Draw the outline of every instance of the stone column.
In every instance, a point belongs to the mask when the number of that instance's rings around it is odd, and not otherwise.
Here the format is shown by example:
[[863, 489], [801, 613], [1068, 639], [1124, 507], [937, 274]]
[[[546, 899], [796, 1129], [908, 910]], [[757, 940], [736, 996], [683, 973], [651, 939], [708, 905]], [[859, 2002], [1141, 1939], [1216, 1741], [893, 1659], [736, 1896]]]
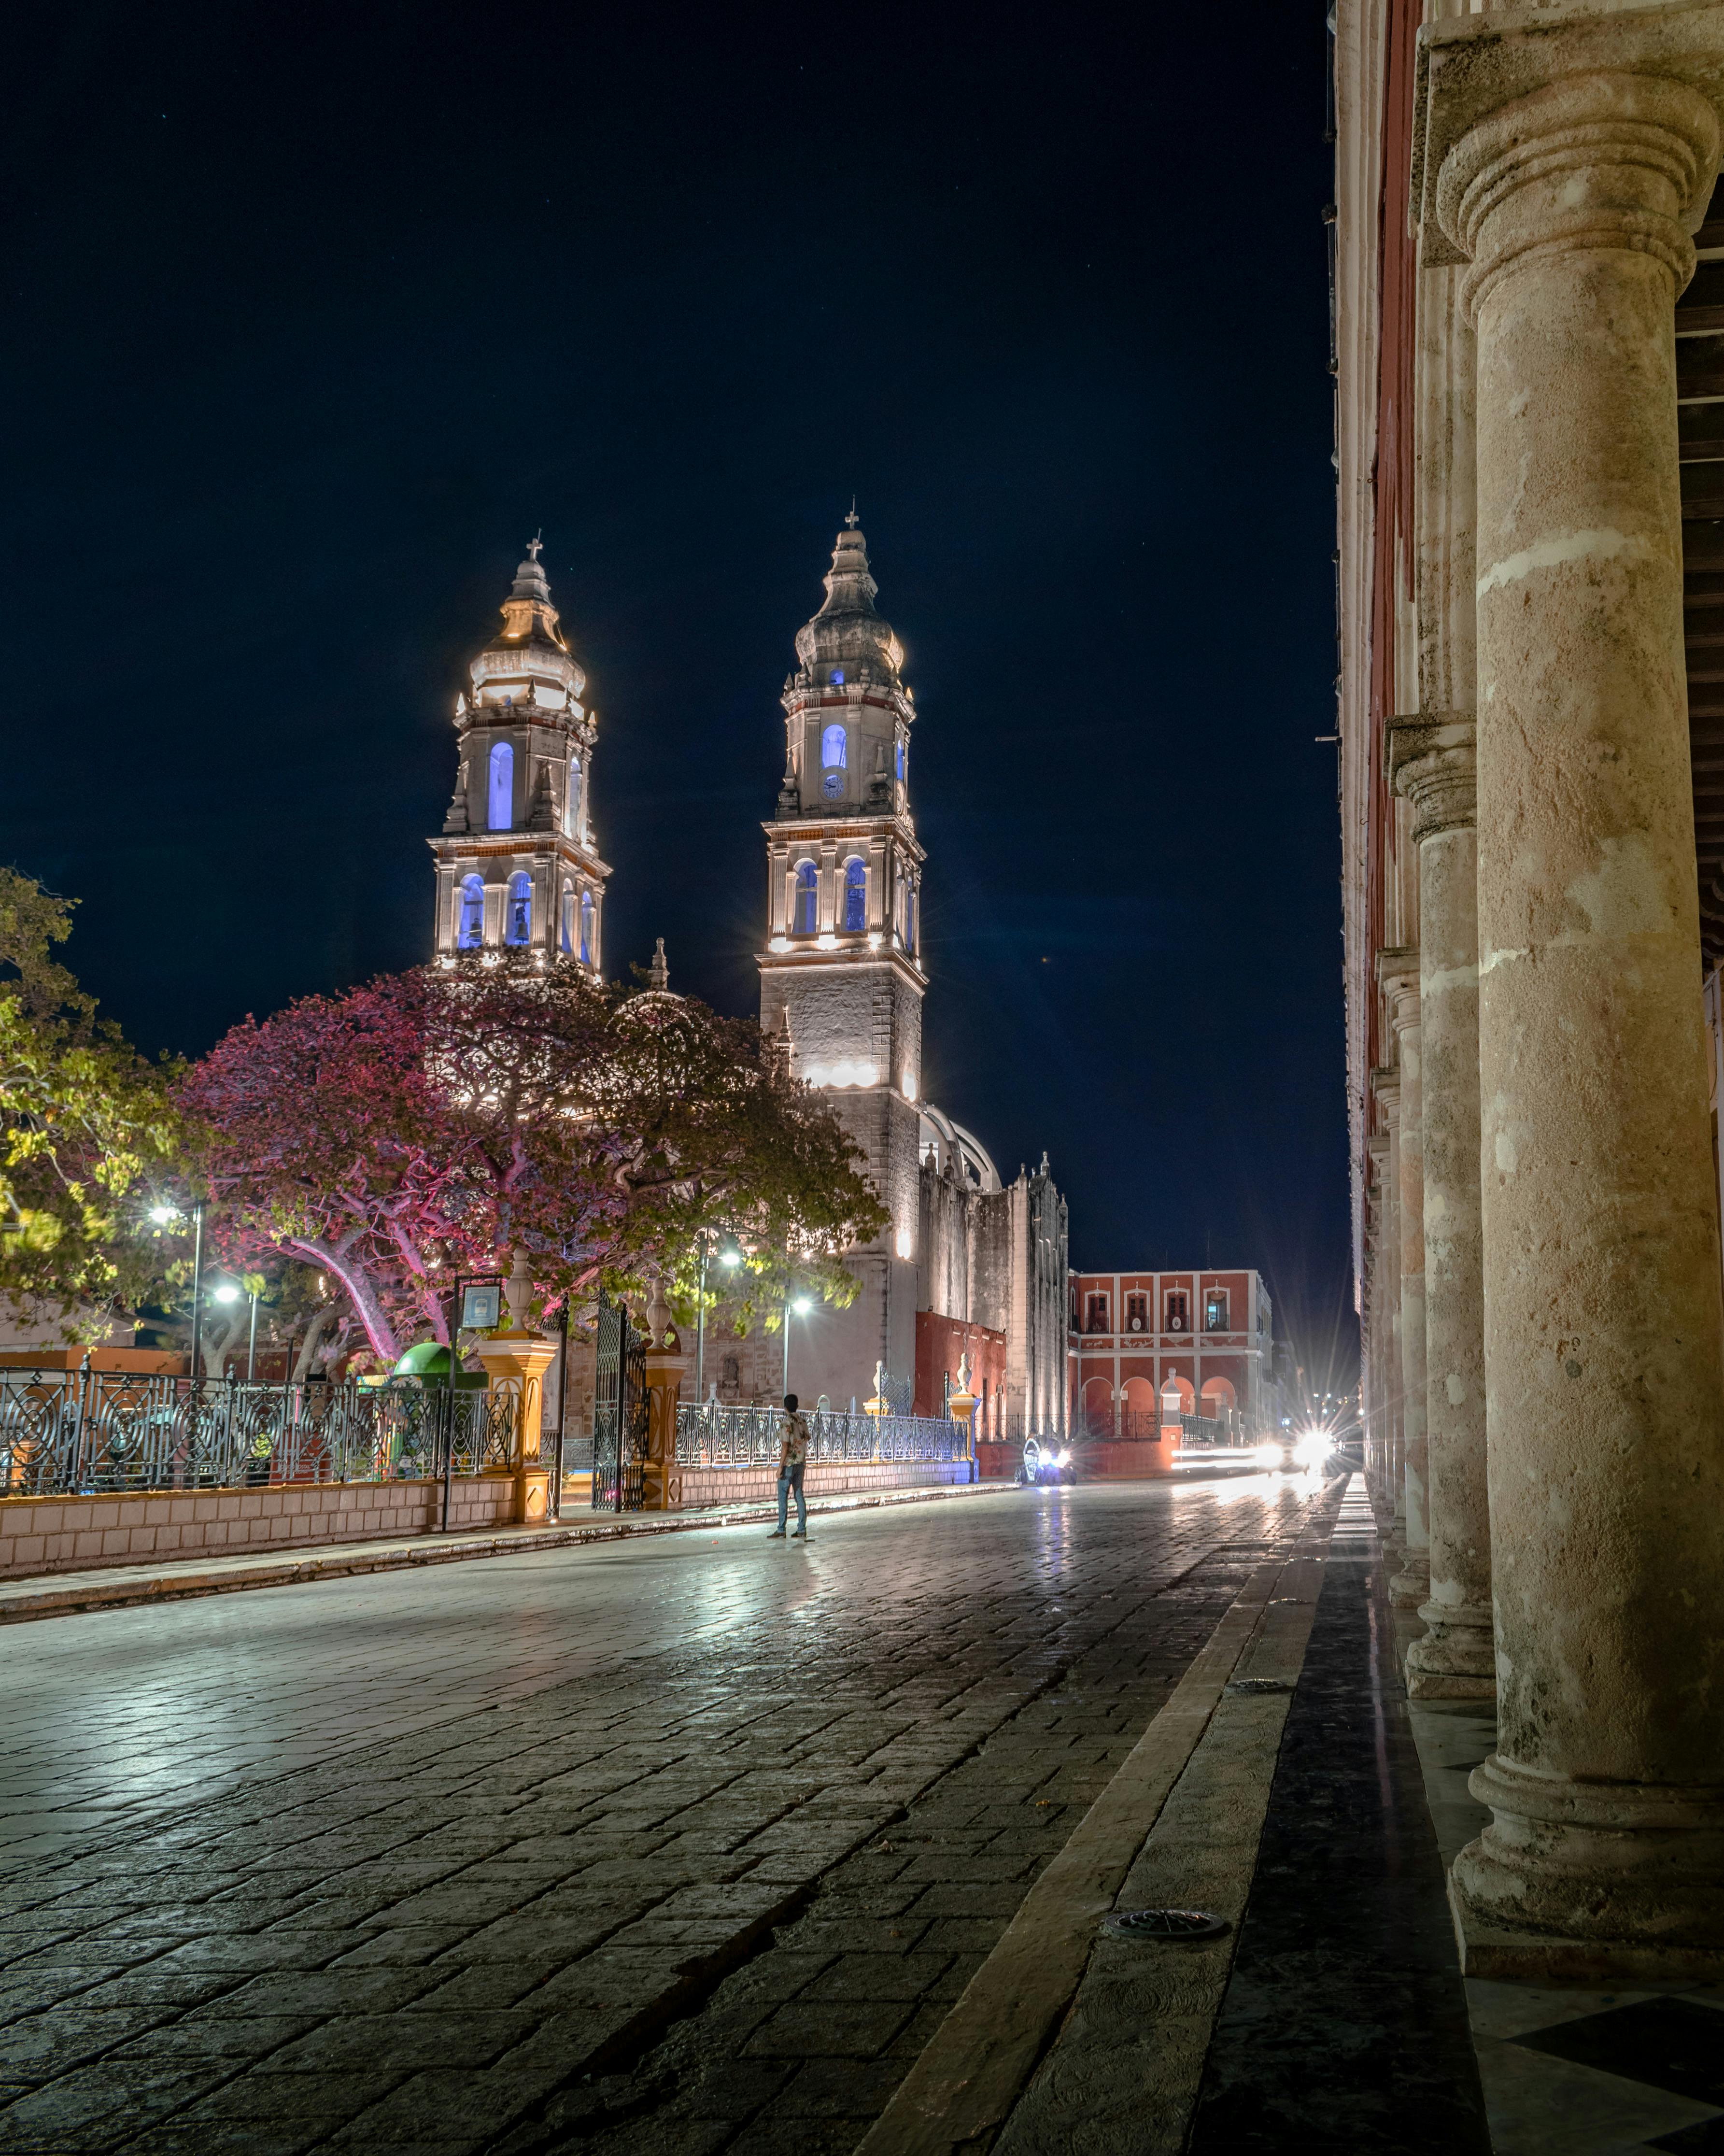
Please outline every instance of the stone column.
[[1373, 1500], [1382, 1532], [1387, 1532], [1393, 1518], [1394, 1450], [1389, 1408], [1386, 1363], [1393, 1345], [1388, 1322], [1384, 1251], [1389, 1230], [1387, 1217], [1388, 1137], [1380, 1132], [1367, 1139], [1367, 1301], [1364, 1368], [1362, 1372], [1362, 1387], [1368, 1386], [1368, 1409], [1374, 1461]]
[[1429, 1629], [1407, 1652], [1408, 1692], [1414, 1697], [1489, 1697], [1495, 1693], [1487, 1484], [1479, 1139], [1477, 911], [1477, 835], [1475, 808], [1475, 727], [1468, 718], [1443, 723], [1398, 721], [1393, 727], [1391, 756], [1398, 790], [1414, 804], [1419, 880], [1424, 1225], [1427, 1367], [1426, 1413], [1429, 1597], [1418, 1613]]
[[549, 1512], [551, 1466], [541, 1455], [542, 1378], [560, 1348], [557, 1339], [522, 1328], [482, 1336], [474, 1348], [486, 1371], [491, 1399], [511, 1404], [513, 1417], [513, 1440], [509, 1466], [491, 1471], [510, 1475], [514, 1483], [513, 1518], [519, 1523], [543, 1522]]
[[1416, 950], [1399, 949], [1378, 953], [1378, 980], [1387, 999], [1397, 1044], [1399, 1080], [1397, 1158], [1403, 1455], [1401, 1480], [1404, 1552], [1403, 1568], [1390, 1581], [1392, 1598], [1398, 1606], [1414, 1608], [1425, 1599], [1429, 1584], [1426, 1401], [1426, 1341], [1424, 1209], [1422, 1033], [1419, 1007], [1419, 959]]
[[1711, 99], [1670, 74], [1706, 72], [1683, 45], [1711, 43], [1715, 90], [1724, 37], [1717, 7], [1541, 19], [1539, 36], [1469, 28], [1470, 63], [1432, 62], [1427, 159], [1441, 158], [1434, 205], [1444, 235], [1471, 263], [1462, 285], [1477, 333], [1479, 911], [1485, 1355], [1500, 1720], [1499, 1751], [1471, 1779], [1494, 1820], [1455, 1862], [1451, 1887], [1462, 1928], [1510, 1928], [1532, 1938], [1523, 1967], [1564, 1967], [1561, 1942], [1584, 1943], [1588, 1971], [1675, 1965], [1724, 1945], [1724, 1368], [1701, 1022], [1696, 890], [1686, 716], [1673, 312], [1717, 164], [1719, 132]]
[[1371, 1081], [1387, 1146], [1384, 1189], [1383, 1274], [1383, 1373], [1387, 1397], [1388, 1431], [1391, 1448], [1390, 1483], [1393, 1512], [1384, 1549], [1398, 1551], [1404, 1537], [1405, 1511], [1404, 1463], [1405, 1455], [1404, 1396], [1401, 1353], [1399, 1153], [1399, 1072], [1392, 1065], [1373, 1070]]

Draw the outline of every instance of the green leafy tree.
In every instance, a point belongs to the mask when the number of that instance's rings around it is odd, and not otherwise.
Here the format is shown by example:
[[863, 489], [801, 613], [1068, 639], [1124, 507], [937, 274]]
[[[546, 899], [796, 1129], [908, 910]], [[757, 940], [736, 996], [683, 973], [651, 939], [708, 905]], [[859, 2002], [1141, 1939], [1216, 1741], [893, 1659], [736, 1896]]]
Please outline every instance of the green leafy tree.
[[178, 1125], [169, 1093], [172, 1066], [151, 1065], [133, 1049], [52, 953], [69, 933], [72, 906], [16, 870], [0, 868], [0, 1295], [20, 1317], [50, 1307], [64, 1312], [65, 1336], [100, 1329], [110, 1312], [146, 1292], [157, 1270], [150, 1240], [137, 1233], [136, 1214], [152, 1184], [172, 1173]]

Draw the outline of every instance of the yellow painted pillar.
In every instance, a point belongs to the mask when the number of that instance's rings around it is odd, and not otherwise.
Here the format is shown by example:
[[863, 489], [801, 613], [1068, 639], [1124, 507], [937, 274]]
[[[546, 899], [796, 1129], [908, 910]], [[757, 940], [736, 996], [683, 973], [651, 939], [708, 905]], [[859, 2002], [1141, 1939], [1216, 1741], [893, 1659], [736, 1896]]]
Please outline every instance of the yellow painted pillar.
[[509, 1464], [486, 1471], [511, 1476], [516, 1488], [512, 1518], [518, 1523], [541, 1523], [549, 1517], [552, 1467], [541, 1454], [544, 1374], [559, 1350], [557, 1339], [522, 1328], [492, 1334], [475, 1342], [475, 1351], [488, 1375], [491, 1401], [513, 1403], [513, 1438]]

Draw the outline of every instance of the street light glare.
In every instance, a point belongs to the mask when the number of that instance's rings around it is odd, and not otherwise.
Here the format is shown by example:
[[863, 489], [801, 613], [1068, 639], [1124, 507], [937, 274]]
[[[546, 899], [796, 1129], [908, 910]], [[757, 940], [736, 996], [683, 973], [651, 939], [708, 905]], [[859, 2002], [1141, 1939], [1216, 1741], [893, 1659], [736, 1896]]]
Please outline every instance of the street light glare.
[[150, 1209], [148, 1218], [157, 1225], [166, 1225], [177, 1218], [177, 1209], [169, 1204], [159, 1204]]
[[727, 1250], [721, 1254], [721, 1262], [728, 1269], [734, 1270], [741, 1261], [741, 1254], [739, 1250]]
[[805, 1296], [797, 1298], [793, 1304], [793, 1308], [797, 1314], [806, 1316], [812, 1307], [812, 1303], [809, 1298]]
[[223, 1283], [213, 1290], [213, 1298], [220, 1303], [231, 1304], [238, 1300], [240, 1293], [239, 1288], [233, 1283]]

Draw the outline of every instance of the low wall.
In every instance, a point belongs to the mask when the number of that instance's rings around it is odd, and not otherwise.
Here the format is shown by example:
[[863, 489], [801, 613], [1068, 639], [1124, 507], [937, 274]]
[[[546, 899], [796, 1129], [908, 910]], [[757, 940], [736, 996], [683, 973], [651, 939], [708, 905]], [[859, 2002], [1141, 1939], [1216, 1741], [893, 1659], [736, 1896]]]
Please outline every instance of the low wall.
[[[972, 1481], [971, 1462], [960, 1460], [949, 1463], [810, 1463], [804, 1471], [804, 1493], [808, 1498], [899, 1488], [935, 1486], [965, 1483]], [[717, 1505], [776, 1502], [777, 1472], [775, 1466], [752, 1467], [685, 1467], [680, 1471], [680, 1509]]]
[[[0, 1499], [0, 1578], [95, 1567], [428, 1533], [440, 1528], [443, 1485], [439, 1479], [263, 1486], [237, 1489]], [[514, 1476], [499, 1474], [451, 1482], [449, 1527], [469, 1531], [505, 1524], [515, 1517]]]

